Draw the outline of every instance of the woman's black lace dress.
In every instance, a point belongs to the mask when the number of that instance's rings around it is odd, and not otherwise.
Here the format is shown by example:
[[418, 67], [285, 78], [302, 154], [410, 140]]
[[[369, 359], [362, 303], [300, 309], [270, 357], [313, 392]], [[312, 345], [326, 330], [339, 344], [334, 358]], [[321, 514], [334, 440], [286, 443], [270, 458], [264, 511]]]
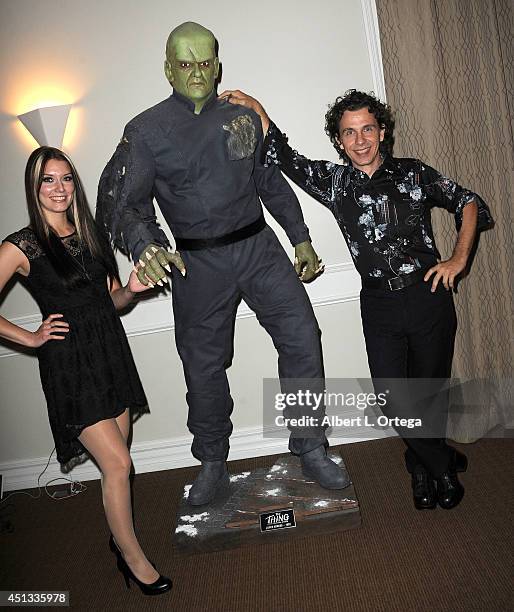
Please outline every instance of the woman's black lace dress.
[[118, 416], [127, 408], [131, 409], [132, 419], [148, 411], [146, 398], [132, 356], [124, 330], [109, 293], [105, 268], [92, 258], [86, 247], [82, 248], [75, 234], [61, 239], [84, 273], [85, 281], [80, 287], [67, 290], [42, 250], [31, 228], [25, 228], [10, 235], [5, 239], [20, 248], [30, 261], [30, 272], [26, 280], [29, 291], [37, 302], [45, 320], [50, 314], [59, 313], [70, 326], [64, 340], [49, 340], [37, 350], [41, 380], [47, 403], [50, 424], [55, 443], [58, 460], [65, 471], [86, 459], [85, 450], [77, 438], [84, 428], [102, 420]]

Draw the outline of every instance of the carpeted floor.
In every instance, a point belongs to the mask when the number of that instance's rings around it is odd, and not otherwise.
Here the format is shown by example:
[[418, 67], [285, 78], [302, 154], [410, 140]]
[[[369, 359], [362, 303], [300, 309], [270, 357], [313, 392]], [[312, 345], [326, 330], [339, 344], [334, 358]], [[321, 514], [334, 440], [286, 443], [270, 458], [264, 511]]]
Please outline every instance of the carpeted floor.
[[[461, 479], [467, 490], [462, 504], [454, 510], [416, 511], [412, 505], [409, 481], [403, 469], [403, 443], [395, 438], [341, 446], [361, 503], [362, 525], [359, 529], [323, 536], [206, 554], [180, 555], [170, 547], [176, 508], [184, 484], [194, 478], [197, 467], [136, 476], [134, 487], [137, 528], [144, 548], [162, 572], [174, 578], [173, 592], [157, 598], [144, 597], [135, 586], [127, 591], [107, 546], [108, 530], [104, 518], [98, 481], [87, 483], [87, 491], [72, 499], [60, 501], [15, 496], [0, 507], [0, 516], [11, 521], [15, 531], [0, 534], [0, 590], [69, 590], [72, 610], [287, 611], [348, 610], [355, 611], [506, 612], [514, 609], [513, 562], [514, 440], [484, 440], [461, 448], [469, 457], [470, 467]], [[264, 457], [230, 463], [231, 472], [273, 465], [275, 457]]]

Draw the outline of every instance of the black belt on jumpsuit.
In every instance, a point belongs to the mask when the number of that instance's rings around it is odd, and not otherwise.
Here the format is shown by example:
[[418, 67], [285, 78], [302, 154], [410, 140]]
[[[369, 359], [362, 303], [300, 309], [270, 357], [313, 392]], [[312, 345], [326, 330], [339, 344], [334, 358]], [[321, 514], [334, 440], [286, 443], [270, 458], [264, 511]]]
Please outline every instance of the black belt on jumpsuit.
[[265, 228], [266, 224], [263, 214], [257, 220], [247, 225], [229, 233], [221, 236], [205, 239], [197, 238], [182, 238], [176, 237], [175, 240], [177, 250], [199, 250], [224, 246], [246, 239], [262, 231]]

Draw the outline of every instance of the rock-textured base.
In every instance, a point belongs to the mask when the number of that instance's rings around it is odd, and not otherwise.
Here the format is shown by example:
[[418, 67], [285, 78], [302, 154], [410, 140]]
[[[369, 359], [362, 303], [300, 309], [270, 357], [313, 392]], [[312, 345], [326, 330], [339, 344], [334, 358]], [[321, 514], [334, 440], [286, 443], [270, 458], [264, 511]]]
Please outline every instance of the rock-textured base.
[[[230, 489], [224, 489], [209, 505], [192, 507], [186, 502], [191, 485], [185, 485], [183, 499], [177, 514], [177, 525], [173, 538], [174, 545], [182, 552], [203, 552], [220, 550], [254, 544], [274, 542], [281, 540], [342, 531], [360, 526], [361, 521], [359, 506], [353, 484], [341, 490], [326, 490], [303, 476], [299, 458], [289, 454], [281, 458], [269, 469], [262, 469], [230, 475]], [[294, 510], [296, 527], [261, 532], [260, 514], [290, 508]], [[345, 469], [344, 462], [338, 454], [329, 452], [329, 457]]]

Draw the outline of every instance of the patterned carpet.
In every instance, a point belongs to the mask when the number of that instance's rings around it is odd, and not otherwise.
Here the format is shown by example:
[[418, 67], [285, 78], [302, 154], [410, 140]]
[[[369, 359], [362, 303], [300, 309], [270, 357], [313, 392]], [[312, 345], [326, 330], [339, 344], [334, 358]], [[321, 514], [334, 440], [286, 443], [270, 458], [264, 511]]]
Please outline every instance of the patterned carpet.
[[[170, 548], [176, 509], [183, 485], [195, 476], [197, 467], [136, 476], [134, 486], [137, 529], [144, 548], [160, 570], [174, 579], [173, 592], [157, 598], [144, 597], [137, 588], [126, 589], [107, 544], [108, 532], [104, 518], [98, 481], [87, 483], [88, 491], [72, 499], [57, 501], [43, 497], [37, 500], [17, 495], [0, 507], [0, 518], [11, 521], [14, 531], [0, 533], [0, 590], [69, 590], [72, 610], [295, 611], [307, 610], [492, 612], [514, 610], [513, 563], [514, 440], [484, 440], [461, 448], [469, 457], [470, 467], [461, 479], [467, 490], [462, 504], [454, 510], [415, 511], [411, 501], [410, 484], [403, 467], [403, 442], [395, 438], [341, 446], [361, 503], [362, 528], [335, 534], [206, 554], [180, 555]], [[264, 457], [230, 463], [231, 472], [273, 465], [275, 457]]]

